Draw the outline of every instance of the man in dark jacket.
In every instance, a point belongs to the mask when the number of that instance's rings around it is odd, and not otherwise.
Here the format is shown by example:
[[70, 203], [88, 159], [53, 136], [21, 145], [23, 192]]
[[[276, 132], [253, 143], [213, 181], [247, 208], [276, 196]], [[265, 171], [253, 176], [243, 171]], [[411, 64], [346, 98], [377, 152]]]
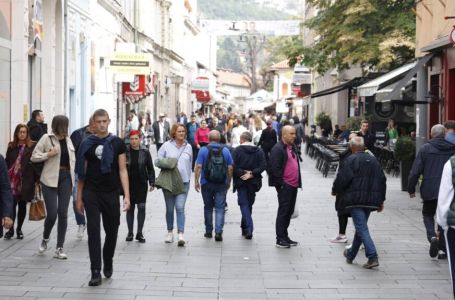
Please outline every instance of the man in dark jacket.
[[266, 161], [269, 162], [270, 152], [273, 147], [277, 142], [277, 132], [272, 128], [273, 121], [269, 119], [266, 123], [267, 127], [262, 131], [260, 139], [258, 143], [258, 144], [262, 149], [265, 155]]
[[154, 133], [156, 147], [157, 151], [159, 150], [163, 143], [170, 139], [170, 124], [166, 121], [165, 116], [162, 112], [159, 116], [159, 120], [155, 121], [152, 125], [152, 126]]
[[369, 122], [366, 120], [362, 120], [361, 123], [361, 127], [359, 132], [358, 133], [359, 136], [363, 137], [365, 147], [372, 152], [374, 152], [374, 146], [376, 139], [374, 134], [369, 131]]
[[288, 229], [293, 212], [295, 207], [297, 194], [297, 189], [302, 187], [298, 152], [294, 143], [296, 136], [296, 131], [294, 127], [287, 125], [282, 128], [282, 137], [280, 142], [273, 147], [270, 156], [270, 162], [269, 185], [275, 187], [277, 191], [279, 204], [276, 221], [276, 247], [281, 248], [290, 248], [290, 246], [297, 246], [298, 242], [291, 240], [288, 235]]
[[382, 211], [386, 192], [386, 178], [380, 164], [374, 156], [364, 152], [365, 145], [362, 137], [353, 137], [349, 143], [353, 154], [345, 159], [339, 170], [332, 189], [332, 195], [341, 195], [340, 204], [340, 208], [350, 212], [355, 228], [355, 235], [351, 248], [344, 251], [347, 263], [351, 264], [355, 258], [361, 245], [364, 244], [366, 257], [369, 261], [362, 266], [368, 269], [379, 266], [378, 255], [373, 241], [369, 233], [367, 223], [371, 211]]
[[[11, 189], [11, 187], [7, 171], [7, 166], [4, 157], [0, 154], [0, 202], [1, 208], [2, 226], [6, 229], [10, 229], [13, 225], [13, 210], [14, 204]], [[1, 229], [2, 235], [3, 233], [3, 229]]]
[[243, 132], [240, 137], [240, 146], [235, 149], [234, 156], [234, 173], [233, 175], [234, 191], [237, 190], [238, 200], [242, 216], [241, 222], [242, 234], [246, 239], [252, 239], [253, 233], [252, 209], [255, 199], [256, 193], [262, 188], [262, 177], [261, 173], [266, 169], [266, 160], [263, 151], [252, 143], [252, 135], [248, 132]]
[[446, 258], [445, 243], [442, 228], [438, 226], [440, 239], [435, 231], [435, 224], [434, 217], [436, 212], [439, 189], [444, 165], [451, 156], [455, 154], [455, 145], [445, 139], [445, 130], [444, 126], [440, 124], [435, 124], [431, 130], [431, 135], [432, 139], [422, 146], [418, 153], [411, 170], [408, 181], [408, 192], [411, 198], [415, 198], [415, 188], [421, 175], [423, 179], [420, 186], [420, 192], [423, 203], [422, 212], [424, 224], [426, 229], [427, 239], [430, 243], [429, 256], [434, 257], [438, 256], [439, 249], [441, 251], [439, 256], [440, 260]]
[[29, 129], [29, 134], [32, 141], [38, 142], [41, 137], [48, 131], [47, 126], [48, 125], [44, 123], [44, 115], [42, 111], [40, 110], [34, 110], [32, 113], [31, 118], [27, 124], [27, 125]]

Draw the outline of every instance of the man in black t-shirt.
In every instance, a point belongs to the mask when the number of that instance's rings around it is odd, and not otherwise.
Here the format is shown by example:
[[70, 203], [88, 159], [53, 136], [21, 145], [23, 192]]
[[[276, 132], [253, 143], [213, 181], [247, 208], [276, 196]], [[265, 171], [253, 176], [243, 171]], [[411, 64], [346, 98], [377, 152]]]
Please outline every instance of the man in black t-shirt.
[[108, 132], [110, 121], [108, 114], [104, 109], [97, 109], [92, 116], [96, 127], [96, 134], [88, 137], [82, 142], [78, 150], [76, 166], [76, 172], [78, 176], [77, 209], [82, 215], [85, 209], [87, 220], [88, 241], [92, 275], [88, 286], [97, 286], [101, 284], [101, 252], [100, 219], [101, 215], [106, 236], [103, 251], [103, 272], [106, 278], [111, 278], [113, 271], [113, 261], [120, 222], [120, 204], [119, 199], [121, 186], [124, 192], [123, 209], [128, 210], [130, 206], [129, 186], [126, 162], [126, 147], [122, 140]]

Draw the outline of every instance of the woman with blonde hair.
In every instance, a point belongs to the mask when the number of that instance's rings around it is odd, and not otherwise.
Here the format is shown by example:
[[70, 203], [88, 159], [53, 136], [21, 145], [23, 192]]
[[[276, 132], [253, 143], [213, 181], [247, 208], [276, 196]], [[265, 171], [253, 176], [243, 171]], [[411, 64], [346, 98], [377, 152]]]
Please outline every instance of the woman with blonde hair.
[[192, 147], [186, 140], [186, 127], [182, 124], [178, 123], [173, 125], [170, 131], [171, 140], [164, 143], [158, 152], [158, 158], [156, 162], [157, 167], [162, 167], [162, 162], [166, 159], [173, 159], [177, 160], [177, 168], [181, 178], [172, 178], [172, 180], [182, 180], [184, 187], [184, 192], [175, 195], [170, 191], [163, 188], [163, 192], [166, 204], [166, 219], [168, 232], [165, 238], [165, 243], [172, 243], [174, 240], [173, 230], [174, 226], [174, 209], [176, 213], [177, 220], [178, 246], [184, 246], [185, 244], [184, 234], [185, 218], [185, 205], [188, 193], [192, 171]]

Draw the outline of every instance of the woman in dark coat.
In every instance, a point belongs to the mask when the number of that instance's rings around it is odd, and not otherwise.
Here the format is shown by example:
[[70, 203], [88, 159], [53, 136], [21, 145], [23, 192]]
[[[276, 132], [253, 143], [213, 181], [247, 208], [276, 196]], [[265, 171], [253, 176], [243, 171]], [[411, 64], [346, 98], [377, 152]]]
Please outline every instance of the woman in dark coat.
[[142, 243], [146, 241], [143, 235], [142, 231], [145, 220], [145, 213], [147, 193], [148, 191], [153, 191], [155, 183], [155, 173], [151, 155], [149, 151], [145, 146], [141, 145], [141, 132], [138, 130], [132, 130], [129, 136], [130, 144], [127, 148], [127, 159], [131, 205], [131, 206], [126, 215], [128, 230], [126, 241], [132, 241], [133, 239], [134, 211], [137, 204], [138, 212], [137, 216], [138, 222], [136, 240]]
[[[22, 226], [25, 219], [27, 202], [29, 202], [34, 198], [35, 184], [38, 180], [38, 177], [33, 168], [30, 160], [35, 144], [29, 137], [29, 131], [27, 125], [23, 124], [18, 124], [15, 129], [13, 141], [9, 143], [5, 159], [7, 164], [8, 174], [11, 184], [12, 192], [15, 204], [13, 219], [13, 222], [16, 218], [16, 209], [17, 211], [17, 230], [16, 228], [17, 239], [23, 239]], [[14, 227], [11, 227], [9, 231], [5, 233], [5, 239], [9, 239], [14, 236]]]

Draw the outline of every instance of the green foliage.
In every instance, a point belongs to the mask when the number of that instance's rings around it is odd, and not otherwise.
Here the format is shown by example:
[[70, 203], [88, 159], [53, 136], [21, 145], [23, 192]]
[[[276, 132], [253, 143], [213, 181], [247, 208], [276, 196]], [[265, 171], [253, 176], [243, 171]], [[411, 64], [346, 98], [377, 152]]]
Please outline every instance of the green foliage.
[[217, 67], [231, 70], [235, 72], [242, 72], [242, 66], [240, 60], [239, 51], [239, 47], [238, 42], [235, 42], [232, 37], [223, 37], [218, 39], [217, 63]]
[[396, 144], [395, 145], [395, 151], [394, 149], [395, 158], [400, 161], [411, 161], [414, 159], [415, 155], [415, 141], [410, 138], [412, 137], [408, 136], [400, 136], [397, 140]]
[[298, 46], [287, 54], [293, 64], [300, 60], [305, 65], [316, 69], [319, 73], [323, 73], [332, 68], [345, 69], [352, 65], [358, 64], [363, 67], [375, 67], [380, 70], [386, 70], [394, 68], [403, 64], [414, 57], [415, 41], [415, 16], [412, 10], [414, 6], [414, 0], [340, 0], [336, 1], [324, 0], [310, 0], [308, 1], [320, 10], [317, 16], [308, 20], [305, 25], [314, 31], [318, 38], [311, 47]]
[[358, 116], [355, 116], [347, 118], [346, 123], [346, 128], [352, 132], [353, 131], [359, 131], [360, 129], [361, 122], [362, 120], [366, 120], [371, 124], [373, 120], [373, 116], [371, 115], [366, 115], [362, 117]]
[[326, 128], [331, 126], [331, 116], [324, 112], [320, 112], [316, 117], [316, 124], [322, 128]]
[[272, 8], [260, 6], [251, 0], [225, 0], [221, 1], [205, 0], [198, 0], [198, 9], [202, 14], [202, 18], [207, 19], [241, 20], [281, 20], [290, 18], [287, 14]]

